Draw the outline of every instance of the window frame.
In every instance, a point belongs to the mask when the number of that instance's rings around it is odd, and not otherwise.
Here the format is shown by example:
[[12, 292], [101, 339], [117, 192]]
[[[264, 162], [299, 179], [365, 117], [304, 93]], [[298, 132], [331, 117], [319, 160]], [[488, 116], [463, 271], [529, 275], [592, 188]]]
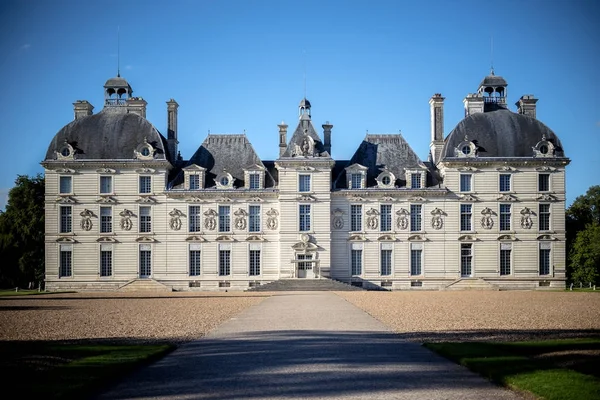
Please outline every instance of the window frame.
[[[382, 243], [380, 247], [379, 262], [379, 268], [380, 276], [393, 276], [393, 249], [391, 244], [387, 245]], [[384, 265], [384, 262], [387, 263], [389, 262], [389, 265]], [[384, 253], [386, 255], [384, 258]]]
[[218, 258], [218, 276], [231, 276], [231, 248], [219, 248], [217, 256]]
[[362, 276], [363, 270], [363, 248], [352, 248], [351, 246], [350, 253], [350, 271], [352, 277], [358, 277]]
[[200, 175], [198, 174], [189, 174], [188, 177], [188, 190], [200, 190]]
[[[471, 173], [461, 173], [459, 176], [459, 192], [464, 193], [468, 193], [473, 191], [473, 174]], [[466, 184], [468, 182], [468, 189], [463, 187], [463, 182]], [[468, 178], [468, 181], [464, 181], [463, 180], [463, 178]]]
[[[380, 231], [383, 232], [391, 232], [392, 230], [392, 217], [393, 209], [392, 204], [380, 204]], [[390, 211], [384, 213], [384, 208]]]
[[[459, 227], [461, 232], [473, 232], [473, 203], [460, 203], [459, 208]], [[463, 207], [469, 207], [468, 211], [464, 210]], [[468, 219], [465, 218], [468, 216]]]
[[[232, 232], [231, 227], [231, 205], [224, 205], [222, 204], [218, 206], [218, 232], [224, 233], [225, 232]], [[223, 212], [227, 209], [227, 213]]]
[[298, 192], [303, 193], [307, 193], [311, 192], [312, 186], [312, 179], [311, 174], [299, 174], [298, 177]]
[[[549, 173], [538, 173], [538, 192], [550, 192], [551, 190], [551, 174]], [[544, 177], [545, 183], [547, 187], [544, 191], [542, 188], [542, 177]]]
[[[423, 231], [423, 204], [410, 204], [410, 232], [419, 232]], [[418, 206], [418, 212], [413, 212], [413, 208], [416, 210]]]
[[[350, 184], [350, 188], [348, 189], [362, 189], [363, 187], [363, 174], [359, 172], [352, 172], [354, 173], [350, 173], [350, 178], [349, 180]], [[358, 182], [355, 181], [356, 177], [358, 180]]]
[[[551, 230], [551, 216], [552, 212], [550, 203], [538, 203], [538, 231], [542, 232]], [[542, 207], [547, 207], [547, 211], [542, 211]], [[546, 225], [545, 227], [544, 229], [544, 225]]]
[[[138, 211], [139, 215], [139, 224], [138, 229], [139, 233], [152, 233], [152, 206], [140, 206]], [[148, 212], [147, 216], [145, 213], [146, 209]]]
[[59, 244], [58, 265], [58, 274], [59, 278], [68, 278], [73, 276], [73, 244]]
[[202, 209], [200, 205], [188, 205], [188, 232], [193, 233], [202, 232]]
[[[552, 276], [552, 247], [550, 243], [545, 243], [541, 242], [543, 243], [539, 243], [538, 254], [538, 274], [541, 276]], [[547, 253], [547, 257], [542, 255]], [[546, 262], [547, 260], [547, 265], [542, 265]]]
[[[498, 215], [499, 223], [499, 231], [510, 231], [512, 224], [512, 205], [510, 204], [503, 203], [499, 205], [499, 217]], [[508, 212], [506, 212], [506, 207], [508, 207]]]
[[138, 182], [138, 193], [141, 194], [151, 194], [152, 192], [152, 176], [150, 175], [139, 175]]
[[[113, 253], [114, 249], [112, 245], [100, 244], [99, 255], [99, 275], [101, 278], [112, 277], [114, 272], [113, 270], [114, 260], [114, 255]], [[105, 259], [104, 255], [109, 255], [109, 257]], [[109, 261], [108, 265], [104, 262]]]
[[[105, 195], [114, 194], [114, 183], [113, 176], [109, 175], [100, 175], [99, 180], [99, 192], [101, 195]], [[109, 182], [109, 190], [107, 190], [103, 189], [103, 182]]]
[[[363, 222], [362, 204], [350, 204], [350, 232], [361, 232], [363, 226], [362, 222]], [[355, 211], [358, 210], [358, 212]]]
[[[312, 209], [311, 204], [298, 204], [298, 222], [299, 232], [311, 232], [311, 227]], [[303, 209], [309, 211], [307, 212], [303, 212]]]
[[[512, 174], [501, 173], [500, 175], [499, 173], [498, 190], [501, 194], [502, 193], [512, 192]], [[508, 182], [504, 181], [503, 183], [503, 178], [508, 180]], [[506, 185], [508, 185], [508, 188], [506, 188]]]
[[[409, 270], [411, 276], [423, 276], [423, 248], [422, 244], [410, 243], [410, 256], [409, 260], [410, 266], [410, 272]], [[413, 263], [417, 258], [413, 257], [418, 254], [418, 266]]]
[[256, 277], [257, 276], [261, 276], [262, 272], [262, 249], [258, 248], [253, 249], [251, 245], [248, 250], [248, 275]]
[[188, 276], [202, 276], [202, 250], [200, 244], [190, 244], [188, 247]]
[[[261, 232], [261, 205], [248, 205], [248, 232], [256, 233]], [[257, 210], [256, 214], [251, 210]]]
[[508, 276], [512, 275], [512, 244], [508, 243], [501, 243], [499, 250], [499, 260], [498, 258], [499, 266], [499, 276]]
[[[422, 182], [423, 178], [423, 174], [420, 172], [412, 172], [410, 173], [411, 185], [411, 189], [421, 189], [423, 186]], [[417, 183], [416, 185], [414, 184]]]
[[[113, 233], [113, 206], [100, 206], [99, 215], [99, 230], [101, 234], [109, 234]], [[102, 210], [108, 210], [110, 215], [104, 215]]]
[[[73, 177], [69, 175], [61, 175], [59, 176], [58, 185], [58, 190], [59, 194], [72, 194], [73, 192]], [[63, 184], [63, 179], [68, 181], [69, 183], [69, 190], [67, 191], [63, 191], [63, 187], [62, 182]]]
[[[67, 205], [61, 205], [59, 209], [59, 234], [68, 234], [73, 233], [73, 206]], [[65, 211], [69, 210], [68, 214], [63, 214], [63, 210]]]
[[[473, 243], [460, 243], [460, 277], [473, 277], [474, 264], [473, 259], [474, 261], [474, 248]], [[468, 261], [469, 274], [466, 274], [462, 271], [465, 271], [467, 267], [465, 261]], [[462, 249], [469, 250], [469, 254], [464, 254]]]
[[248, 177], [249, 181], [248, 184], [248, 188], [251, 190], [257, 190], [261, 189], [261, 185], [260, 183], [261, 179], [261, 174], [257, 172], [251, 172], [253, 173], [249, 173]]
[[[148, 244], [139, 244], [138, 249], [138, 277], [151, 277], [153, 272], [153, 250], [152, 245]], [[148, 274], [142, 274], [142, 267], [146, 270], [143, 272], [151, 272]], [[147, 262], [144, 266], [143, 264]]]

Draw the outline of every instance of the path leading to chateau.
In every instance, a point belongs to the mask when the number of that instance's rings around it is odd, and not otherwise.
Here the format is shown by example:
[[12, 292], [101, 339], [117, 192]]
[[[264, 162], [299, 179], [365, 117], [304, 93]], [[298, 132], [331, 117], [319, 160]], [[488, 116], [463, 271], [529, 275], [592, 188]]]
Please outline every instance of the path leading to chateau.
[[199, 340], [185, 344], [160, 361], [141, 370], [99, 398], [106, 399], [207, 399], [214, 400], [237, 399], [500, 399], [520, 399], [517, 394], [493, 385], [477, 375], [434, 354], [417, 344], [401, 339], [387, 327], [358, 308], [331, 292], [286, 292], [273, 296], [248, 309]]

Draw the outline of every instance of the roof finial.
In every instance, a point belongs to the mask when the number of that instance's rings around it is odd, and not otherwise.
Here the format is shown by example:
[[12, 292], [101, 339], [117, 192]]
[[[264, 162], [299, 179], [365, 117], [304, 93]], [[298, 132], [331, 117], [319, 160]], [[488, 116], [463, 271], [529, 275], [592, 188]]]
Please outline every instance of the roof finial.
[[120, 77], [120, 26], [118, 26], [118, 43], [117, 62], [117, 68], [118, 70], [117, 77]]
[[306, 51], [304, 48], [303, 53], [304, 68], [303, 75], [303, 85], [304, 99], [306, 99]]
[[491, 37], [491, 75], [494, 75], [493, 56], [493, 34]]

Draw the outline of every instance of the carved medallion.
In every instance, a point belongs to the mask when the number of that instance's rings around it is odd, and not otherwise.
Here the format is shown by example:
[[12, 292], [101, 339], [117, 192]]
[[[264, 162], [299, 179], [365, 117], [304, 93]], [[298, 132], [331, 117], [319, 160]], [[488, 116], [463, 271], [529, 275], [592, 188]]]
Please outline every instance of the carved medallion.
[[494, 213], [490, 208], [486, 207], [481, 212], [482, 216], [481, 220], [481, 224], [482, 228], [489, 230], [493, 228], [494, 222], [492, 217]]
[[89, 210], [87, 209], [83, 209], [85, 210], [80, 213], [81, 218], [82, 217], [80, 225], [82, 230], [89, 231], [92, 229], [93, 225], [91, 218], [91, 217], [95, 215]]
[[169, 224], [170, 228], [173, 230], [178, 231], [180, 230], [182, 226], [181, 217], [183, 214], [180, 210], [176, 209], [173, 209], [169, 214], [171, 217]]
[[409, 222], [408, 217], [409, 213], [406, 209], [402, 208], [402, 209], [396, 212], [397, 217], [396, 221], [396, 225], [398, 229], [405, 230], [408, 228]]
[[531, 229], [533, 225], [533, 222], [531, 216], [532, 212], [531, 211], [528, 207], [525, 207], [524, 209], [520, 211], [521, 217], [520, 224], [522, 228], [527, 229]]
[[267, 228], [271, 230], [276, 230], [278, 227], [278, 220], [277, 218], [279, 214], [279, 212], [273, 208], [270, 209], [270, 210], [266, 212], [266, 213], [268, 217], [266, 223]]
[[131, 222], [131, 217], [134, 216], [133, 212], [127, 209], [124, 209], [123, 211], [118, 214], [121, 216], [120, 225], [121, 229], [124, 230], [128, 231], [132, 229], [133, 225], [132, 220]]
[[217, 223], [216, 218], [218, 214], [217, 213], [214, 209], [209, 209], [204, 213], [205, 217], [204, 226], [207, 230], [211, 230], [211, 231], [216, 229]]
[[248, 214], [245, 210], [241, 208], [234, 212], [234, 214], [236, 217], [234, 223], [235, 228], [239, 230], [245, 230], [247, 225], [246, 218]]
[[372, 230], [376, 230], [378, 226], [378, 219], [379, 211], [373, 208], [372, 208], [366, 212], [367, 218], [367, 219], [366, 223], [368, 228]]

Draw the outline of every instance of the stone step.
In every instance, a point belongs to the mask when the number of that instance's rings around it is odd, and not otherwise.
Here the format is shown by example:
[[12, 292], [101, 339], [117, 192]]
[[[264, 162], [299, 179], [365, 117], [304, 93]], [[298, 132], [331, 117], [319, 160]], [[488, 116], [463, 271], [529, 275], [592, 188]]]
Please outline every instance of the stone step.
[[363, 290], [362, 288], [349, 285], [345, 283], [329, 279], [324, 278], [322, 279], [287, 279], [275, 281], [248, 289], [248, 291], [354, 291]]
[[119, 287], [119, 291], [129, 292], [138, 291], [154, 291], [169, 292], [173, 289], [153, 279], [134, 279]]
[[491, 284], [480, 278], [463, 278], [455, 281], [445, 286], [442, 290], [484, 290], [497, 291], [500, 289], [495, 285]]

